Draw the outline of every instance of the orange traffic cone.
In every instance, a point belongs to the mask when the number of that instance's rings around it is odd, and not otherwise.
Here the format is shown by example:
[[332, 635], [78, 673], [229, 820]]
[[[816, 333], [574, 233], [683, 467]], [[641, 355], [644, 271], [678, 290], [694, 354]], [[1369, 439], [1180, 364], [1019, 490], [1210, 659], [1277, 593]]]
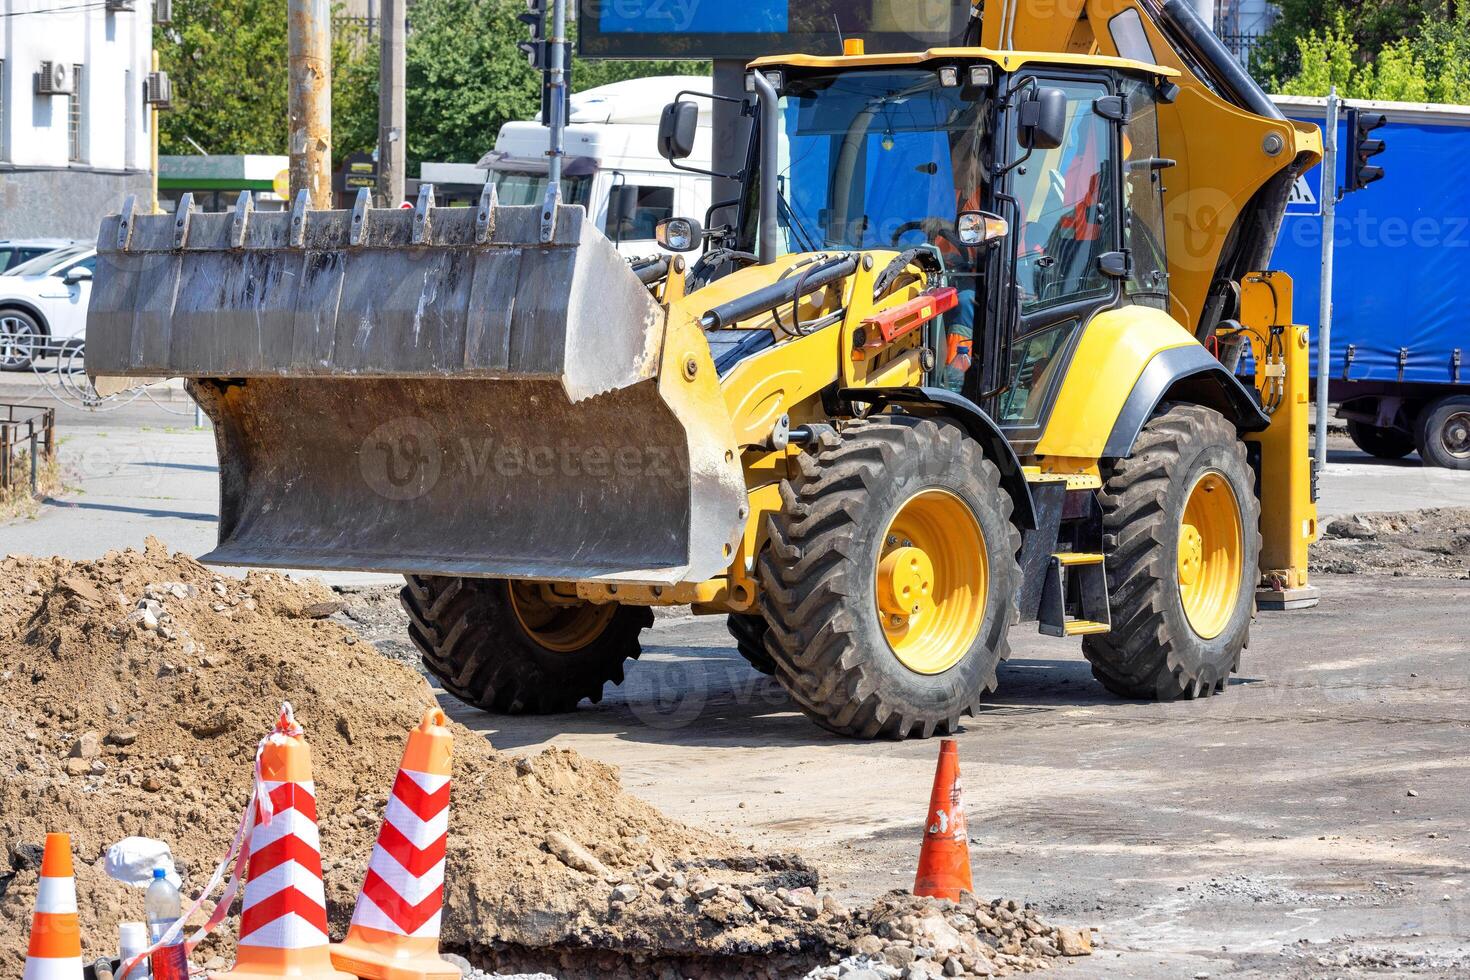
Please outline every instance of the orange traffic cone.
[[50, 833], [46, 838], [27, 956], [22, 980], [79, 980], [83, 975], [82, 954], [70, 839], [66, 833]]
[[460, 970], [442, 960], [438, 954], [450, 790], [452, 738], [442, 709], [428, 709], [419, 725], [410, 731], [407, 747], [390, 798], [346, 939], [330, 948], [333, 965], [367, 980], [458, 980]]
[[913, 893], [920, 896], [958, 900], [962, 891], [972, 891], [966, 820], [962, 798], [957, 746], [953, 739], [943, 739], [941, 744]]
[[326, 912], [310, 751], [288, 703], [260, 751], [258, 776], [261, 808], [251, 835], [248, 876], [244, 889], [236, 967], [224, 974], [210, 974], [211, 980], [261, 980], [282, 977], [305, 978], [312, 980], [352, 980], [351, 975], [334, 970], [329, 957]]

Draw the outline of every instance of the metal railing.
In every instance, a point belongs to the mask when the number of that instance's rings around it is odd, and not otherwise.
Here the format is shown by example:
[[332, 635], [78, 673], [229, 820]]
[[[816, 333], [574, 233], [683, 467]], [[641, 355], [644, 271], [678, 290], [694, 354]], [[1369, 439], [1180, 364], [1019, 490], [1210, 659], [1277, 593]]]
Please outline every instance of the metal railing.
[[31, 493], [38, 492], [39, 467], [43, 452], [48, 463], [55, 455], [55, 412], [54, 408], [0, 403], [0, 491], [9, 491], [15, 486], [19, 459], [15, 456], [20, 446], [29, 448], [29, 477]]
[[1218, 36], [1237, 62], [1243, 66], [1249, 68], [1252, 53], [1264, 35], [1260, 32], [1248, 33], [1227, 33], [1221, 32]]

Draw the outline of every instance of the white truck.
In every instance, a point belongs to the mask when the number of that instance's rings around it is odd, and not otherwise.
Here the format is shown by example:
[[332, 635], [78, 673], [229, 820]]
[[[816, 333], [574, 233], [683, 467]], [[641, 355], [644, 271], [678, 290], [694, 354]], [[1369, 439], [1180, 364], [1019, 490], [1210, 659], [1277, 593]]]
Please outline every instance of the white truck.
[[[566, 157], [562, 190], [563, 203], [583, 205], [594, 222], [626, 256], [645, 256], [663, 251], [654, 240], [655, 225], [662, 219], [677, 216], [703, 221], [711, 200], [711, 178], [676, 169], [658, 153], [656, 140], [661, 111], [683, 91], [710, 92], [710, 78], [697, 76], [655, 76], [613, 83], [573, 94], [565, 141]], [[489, 171], [502, 205], [541, 204], [547, 180], [547, 130], [538, 120], [504, 123], [496, 139], [495, 148], [478, 162], [478, 168]], [[694, 154], [682, 163], [694, 168], [710, 168], [709, 100], [700, 99], [700, 124]]]

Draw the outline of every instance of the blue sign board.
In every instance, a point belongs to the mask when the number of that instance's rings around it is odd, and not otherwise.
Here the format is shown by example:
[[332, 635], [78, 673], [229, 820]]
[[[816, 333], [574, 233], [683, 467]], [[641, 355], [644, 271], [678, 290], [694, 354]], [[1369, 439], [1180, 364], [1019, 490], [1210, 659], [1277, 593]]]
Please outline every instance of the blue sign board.
[[868, 52], [906, 52], [961, 43], [970, 21], [970, 3], [966, 0], [810, 0], [796, 5], [788, 0], [579, 0], [579, 53], [586, 57], [654, 59], [683, 58], [729, 58], [746, 60], [769, 54], [841, 54], [843, 38], [862, 37]]

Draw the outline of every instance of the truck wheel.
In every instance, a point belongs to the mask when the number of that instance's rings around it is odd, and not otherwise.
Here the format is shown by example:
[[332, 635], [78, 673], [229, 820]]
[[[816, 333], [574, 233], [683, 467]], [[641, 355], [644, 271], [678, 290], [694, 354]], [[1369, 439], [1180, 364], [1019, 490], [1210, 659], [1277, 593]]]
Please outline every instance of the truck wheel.
[[822, 726], [845, 736], [903, 738], [953, 732], [962, 715], [974, 713], [983, 695], [995, 689], [997, 665], [1009, 655], [1007, 631], [1016, 618], [1020, 534], [1010, 521], [1012, 501], [1000, 488], [998, 469], [962, 431], [951, 424], [900, 416], [851, 424], [841, 436], [828, 432], [813, 453], [799, 457], [800, 476], [782, 484], [783, 510], [771, 519], [771, 541], [758, 566], [769, 650], [780, 682], [805, 714]]
[[727, 627], [731, 635], [736, 641], [738, 651], [756, 671], [766, 675], [775, 674], [775, 664], [765, 647], [765, 639], [768, 628], [764, 617], [758, 615], [730, 614], [727, 620]]
[[1470, 396], [1458, 395], [1444, 398], [1430, 404], [1423, 409], [1418, 420], [1416, 436], [1417, 447], [1424, 464], [1459, 470], [1470, 470]]
[[1415, 450], [1414, 439], [1408, 434], [1395, 429], [1385, 428], [1349, 419], [1347, 426], [1350, 438], [1359, 449], [1368, 454], [1381, 459], [1400, 459]]
[[1247, 642], [1259, 575], [1259, 507], [1244, 445], [1234, 426], [1216, 411], [1193, 405], [1173, 405], [1145, 425], [1131, 456], [1113, 463], [1100, 496], [1103, 512], [1103, 543], [1110, 594], [1112, 631], [1084, 639], [1083, 649], [1097, 679], [1111, 692], [1125, 698], [1168, 700], [1209, 696], [1222, 691]]
[[484, 710], [507, 714], [544, 714], [570, 711], [583, 699], [600, 702], [606, 682], [622, 684], [624, 661], [640, 656], [639, 633], [654, 622], [650, 608], [549, 600], [546, 585], [528, 582], [454, 577], [409, 576], [400, 598], [410, 617], [409, 634], [420, 651], [424, 665], [455, 697]]

